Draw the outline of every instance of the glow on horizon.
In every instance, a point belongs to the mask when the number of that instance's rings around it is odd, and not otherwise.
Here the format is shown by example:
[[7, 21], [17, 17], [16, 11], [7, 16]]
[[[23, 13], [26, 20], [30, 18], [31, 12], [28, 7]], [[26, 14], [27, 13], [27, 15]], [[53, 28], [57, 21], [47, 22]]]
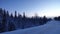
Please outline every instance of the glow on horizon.
[[60, 16], [60, 9], [53, 9], [49, 10], [44, 10], [40, 12], [42, 13], [36, 13], [39, 14], [39, 16], [44, 16], [51, 17]]

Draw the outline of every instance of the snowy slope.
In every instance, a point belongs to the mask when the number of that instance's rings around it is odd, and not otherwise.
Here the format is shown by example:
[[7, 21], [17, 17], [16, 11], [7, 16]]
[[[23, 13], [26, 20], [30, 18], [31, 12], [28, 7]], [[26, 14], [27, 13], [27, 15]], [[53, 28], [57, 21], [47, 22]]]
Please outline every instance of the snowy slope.
[[30, 28], [26, 29], [18, 30], [9, 32], [1, 33], [2, 34], [60, 34], [60, 21], [53, 21], [55, 20], [51, 21], [44, 25], [35, 27]]

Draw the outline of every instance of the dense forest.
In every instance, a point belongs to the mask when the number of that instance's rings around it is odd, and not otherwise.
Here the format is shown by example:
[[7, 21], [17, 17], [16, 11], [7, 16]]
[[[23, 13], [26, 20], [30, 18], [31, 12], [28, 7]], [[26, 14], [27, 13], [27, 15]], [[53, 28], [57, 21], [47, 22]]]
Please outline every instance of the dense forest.
[[[19, 29], [23, 29], [32, 27], [42, 25], [48, 23], [46, 22], [53, 20], [50, 18], [45, 17], [47, 16], [39, 17], [37, 16], [29, 18], [30, 17], [25, 16], [25, 13], [23, 13], [23, 16], [20, 14], [19, 13], [17, 17], [17, 11], [15, 11], [14, 17], [12, 13], [10, 15], [8, 10], [7, 12], [5, 9], [0, 8], [0, 32], [4, 32], [11, 31]], [[60, 17], [54, 17], [54, 20], [60, 20]]]

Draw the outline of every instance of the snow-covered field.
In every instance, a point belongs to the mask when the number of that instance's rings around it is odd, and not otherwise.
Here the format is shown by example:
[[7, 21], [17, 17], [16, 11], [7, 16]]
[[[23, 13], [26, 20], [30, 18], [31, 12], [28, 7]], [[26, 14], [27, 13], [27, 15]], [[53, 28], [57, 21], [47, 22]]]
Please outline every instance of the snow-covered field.
[[44, 25], [39, 26], [26, 29], [23, 29], [14, 31], [2, 33], [0, 34], [60, 34], [60, 21], [53, 21], [55, 20], [51, 21]]

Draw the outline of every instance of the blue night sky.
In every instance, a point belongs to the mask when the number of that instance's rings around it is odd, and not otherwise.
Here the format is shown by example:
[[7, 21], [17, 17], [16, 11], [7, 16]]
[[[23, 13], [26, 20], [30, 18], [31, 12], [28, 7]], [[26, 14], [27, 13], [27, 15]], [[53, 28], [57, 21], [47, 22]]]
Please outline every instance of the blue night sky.
[[0, 8], [2, 8], [8, 10], [9, 12], [14, 14], [14, 13], [16, 9], [17, 13], [23, 14], [24, 11], [26, 14], [26, 16], [30, 16], [30, 17], [35, 15], [37, 12], [38, 16], [42, 16], [46, 15], [47, 17], [58, 16], [60, 15], [60, 0], [0, 0]]

